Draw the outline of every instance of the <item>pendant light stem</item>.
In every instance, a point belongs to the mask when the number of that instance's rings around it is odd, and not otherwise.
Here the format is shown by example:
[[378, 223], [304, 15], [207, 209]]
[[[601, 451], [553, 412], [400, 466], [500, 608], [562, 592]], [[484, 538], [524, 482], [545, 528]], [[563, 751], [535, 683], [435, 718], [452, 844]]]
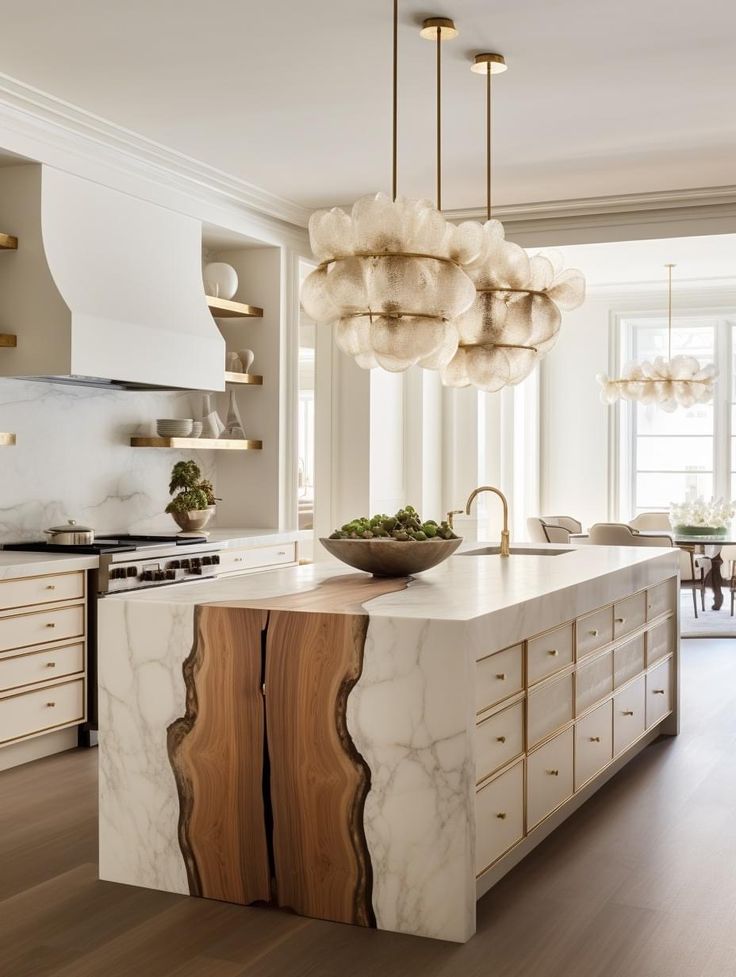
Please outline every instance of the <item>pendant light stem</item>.
[[671, 360], [672, 356], [672, 270], [675, 264], [667, 264], [666, 266], [668, 270], [668, 360]]
[[442, 208], [441, 193], [441, 60], [442, 28], [438, 25], [436, 39], [436, 73], [437, 95], [437, 104], [436, 108], [437, 118], [436, 122], [437, 130], [436, 142], [437, 164], [437, 208], [440, 212]]
[[398, 178], [397, 149], [398, 127], [398, 0], [393, 1], [393, 72], [392, 95], [392, 198], [395, 202], [397, 196]]
[[487, 220], [491, 220], [491, 212], [492, 208], [491, 199], [491, 187], [492, 171], [491, 154], [492, 148], [491, 85], [492, 72], [491, 67], [491, 62], [487, 63], [486, 82], [486, 187], [487, 209]]

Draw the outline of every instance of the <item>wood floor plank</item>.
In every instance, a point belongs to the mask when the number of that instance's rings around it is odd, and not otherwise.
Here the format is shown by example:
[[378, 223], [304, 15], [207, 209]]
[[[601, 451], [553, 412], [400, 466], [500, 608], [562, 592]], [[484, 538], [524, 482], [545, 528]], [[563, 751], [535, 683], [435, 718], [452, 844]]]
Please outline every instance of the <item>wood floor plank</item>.
[[96, 881], [96, 758], [93, 751], [75, 751], [0, 774], [0, 977], [346, 977], [598, 977], [736, 977], [736, 831], [736, 711], [732, 708], [736, 680], [736, 642], [694, 640], [683, 643], [683, 734], [677, 739], [661, 739], [633, 761], [493, 889], [478, 905], [478, 933], [470, 943], [460, 946], [303, 918], [269, 909], [249, 908]]

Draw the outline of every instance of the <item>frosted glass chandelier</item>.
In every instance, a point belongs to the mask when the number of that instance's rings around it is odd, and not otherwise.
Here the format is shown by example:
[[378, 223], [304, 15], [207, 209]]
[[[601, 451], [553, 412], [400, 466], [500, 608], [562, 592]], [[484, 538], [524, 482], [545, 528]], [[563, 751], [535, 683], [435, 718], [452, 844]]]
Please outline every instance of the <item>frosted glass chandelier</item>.
[[524, 249], [506, 240], [503, 224], [491, 218], [491, 76], [506, 70], [505, 58], [500, 54], [484, 53], [475, 57], [471, 70], [486, 76], [486, 198], [487, 220], [483, 225], [475, 223], [482, 236], [481, 253], [465, 267], [475, 287], [476, 295], [473, 304], [456, 319], [459, 342], [457, 352], [441, 372], [443, 385], [454, 387], [473, 386], [488, 393], [522, 382], [556, 341], [561, 323], [561, 310], [571, 310], [583, 303], [586, 283], [580, 270], [563, 268], [562, 257], [557, 251], [529, 257]]
[[[309, 223], [310, 244], [319, 265], [304, 281], [300, 298], [305, 312], [318, 323], [334, 325], [337, 345], [363, 368], [379, 367], [397, 373], [418, 364], [427, 369], [440, 369], [456, 354], [459, 336], [453, 321], [473, 304], [476, 288], [463, 267], [478, 257], [483, 235], [479, 225], [456, 226], [447, 222], [440, 212], [439, 135], [438, 140], [438, 198], [436, 207], [426, 200], [410, 200], [397, 196], [397, 52], [398, 0], [393, 4], [393, 197], [381, 193], [359, 198], [349, 214], [339, 208], [314, 212]], [[437, 41], [438, 133], [440, 114], [440, 42], [457, 35], [453, 22], [444, 18], [433, 18], [423, 26]]]
[[672, 270], [675, 264], [667, 264], [668, 274], [668, 358], [657, 357], [652, 361], [630, 362], [623, 368], [621, 379], [611, 379], [605, 374], [598, 374], [596, 378], [601, 386], [601, 400], [608, 405], [620, 399], [639, 402], [646, 405], [654, 404], [667, 412], [673, 412], [679, 407], [689, 408], [696, 404], [710, 402], [713, 398], [717, 372], [713, 362], [702, 366], [695, 357], [684, 355], [672, 356]]

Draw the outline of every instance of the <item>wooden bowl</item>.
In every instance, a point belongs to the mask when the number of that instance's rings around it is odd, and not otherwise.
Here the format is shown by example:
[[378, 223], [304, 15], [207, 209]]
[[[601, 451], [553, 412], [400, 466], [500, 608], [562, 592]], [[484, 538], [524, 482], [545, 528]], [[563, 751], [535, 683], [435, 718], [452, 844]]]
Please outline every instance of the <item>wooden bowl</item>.
[[404, 542], [390, 539], [339, 539], [321, 538], [320, 541], [326, 550], [343, 562], [352, 567], [380, 577], [402, 577], [425, 571], [439, 564], [452, 555], [462, 543], [462, 539], [415, 541]]

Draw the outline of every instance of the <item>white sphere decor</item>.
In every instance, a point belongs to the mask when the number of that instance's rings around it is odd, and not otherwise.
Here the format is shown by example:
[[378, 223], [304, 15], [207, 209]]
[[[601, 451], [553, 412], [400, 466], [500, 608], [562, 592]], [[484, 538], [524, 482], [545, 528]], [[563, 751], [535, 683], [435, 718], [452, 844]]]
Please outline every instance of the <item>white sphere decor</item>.
[[213, 262], [205, 265], [203, 275], [206, 294], [214, 297], [229, 300], [235, 295], [238, 287], [238, 278], [237, 273], [233, 267], [226, 263], [220, 262]]

